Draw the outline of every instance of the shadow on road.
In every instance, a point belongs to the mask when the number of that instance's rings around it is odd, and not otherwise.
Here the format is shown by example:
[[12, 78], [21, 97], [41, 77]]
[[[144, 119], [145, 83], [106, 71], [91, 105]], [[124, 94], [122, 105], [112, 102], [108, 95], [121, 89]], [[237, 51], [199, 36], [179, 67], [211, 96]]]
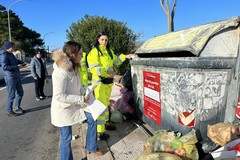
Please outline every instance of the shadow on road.
[[50, 105], [45, 105], [47, 106], [42, 106], [30, 109], [28, 109], [24, 110], [24, 113], [28, 113], [37, 111], [50, 108], [52, 106]]

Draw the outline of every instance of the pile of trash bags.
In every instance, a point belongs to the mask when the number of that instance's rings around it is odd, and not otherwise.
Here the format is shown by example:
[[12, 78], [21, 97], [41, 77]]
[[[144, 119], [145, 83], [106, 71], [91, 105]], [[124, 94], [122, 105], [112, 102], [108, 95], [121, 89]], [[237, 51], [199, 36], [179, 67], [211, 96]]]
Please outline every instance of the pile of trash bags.
[[160, 160], [164, 159], [175, 160], [234, 160], [240, 159], [240, 128], [238, 124], [235, 124], [219, 122], [218, 124], [208, 125], [208, 129], [207, 133], [209, 140], [200, 140], [198, 135], [195, 129], [193, 129], [189, 132], [187, 134], [183, 135], [179, 132], [163, 130], [156, 131], [154, 135], [147, 140], [144, 146], [144, 150], [143, 154], [136, 158], [135, 160]]
[[218, 147], [212, 151], [210, 151], [206, 157], [205, 156], [204, 160], [213, 160], [211, 159], [217, 160], [221, 160], [226, 159], [235, 160], [240, 159], [240, 129], [238, 124], [234, 124], [228, 123], [219, 122], [219, 123], [211, 125], [208, 125], [208, 129], [207, 134], [211, 141], [218, 145]]
[[132, 86], [131, 71], [132, 70], [128, 70], [123, 76], [121, 79], [121, 83], [122, 87], [120, 90], [121, 94], [121, 97], [115, 101], [114, 100], [110, 100], [111, 104], [109, 107], [110, 111], [110, 121], [117, 123], [122, 123], [124, 120], [129, 119], [135, 118], [136, 116], [135, 108], [134, 103], [134, 94]]
[[182, 136], [180, 132], [175, 132], [164, 130], [160, 130], [155, 133], [152, 137], [148, 139], [144, 146], [144, 153], [139, 157], [135, 160], [141, 160], [144, 156], [145, 160], [152, 160], [152, 157], [157, 154], [160, 156], [164, 157], [166, 159], [174, 159], [173, 157], [175, 157], [175, 159], [191, 160], [198, 160], [199, 158], [198, 151], [196, 145], [195, 145], [198, 141], [194, 129], [191, 130], [193, 131], [191, 131], [183, 136]]
[[159, 153], [152, 153], [144, 154], [140, 157], [136, 160], [182, 160], [179, 156], [168, 153], [163, 153], [157, 152]]

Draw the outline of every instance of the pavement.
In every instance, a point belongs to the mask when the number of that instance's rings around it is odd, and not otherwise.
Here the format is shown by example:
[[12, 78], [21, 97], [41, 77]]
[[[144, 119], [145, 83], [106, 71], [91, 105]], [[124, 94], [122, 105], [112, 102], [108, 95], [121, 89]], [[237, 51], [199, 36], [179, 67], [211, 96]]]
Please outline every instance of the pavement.
[[[146, 124], [142, 124], [144, 125], [139, 127], [131, 120], [127, 120], [120, 123], [114, 123], [117, 129], [114, 131], [106, 131], [106, 133], [110, 135], [109, 139], [105, 141], [98, 141], [99, 149], [103, 151], [103, 156], [95, 156], [92, 154], [85, 154], [85, 147], [86, 131], [87, 123], [74, 125], [72, 128], [73, 135], [78, 135], [76, 136], [80, 137], [72, 141], [72, 148], [74, 160], [133, 160], [138, 157], [142, 154], [144, 149], [144, 145], [148, 139], [154, 131], [153, 129]], [[122, 96], [120, 90], [122, 86], [118, 84], [113, 86], [112, 93], [110, 99], [116, 101]], [[148, 132], [144, 132], [146, 128]]]
[[[74, 159], [75, 160], [133, 160], [139, 156], [143, 153], [144, 145], [147, 140], [150, 136], [139, 127], [131, 120], [127, 120], [122, 123], [115, 123], [115, 126], [118, 128], [114, 131], [106, 131], [106, 133], [110, 135], [109, 139], [105, 141], [98, 141], [99, 149], [103, 151], [103, 155], [101, 156], [95, 156], [92, 154], [88, 154], [86, 155], [84, 147], [85, 145], [86, 131], [87, 123], [74, 125], [72, 128], [73, 132], [73, 135], [77, 135], [80, 137], [72, 141], [72, 148]], [[145, 125], [145, 127], [152, 133], [154, 132], [150, 127]]]

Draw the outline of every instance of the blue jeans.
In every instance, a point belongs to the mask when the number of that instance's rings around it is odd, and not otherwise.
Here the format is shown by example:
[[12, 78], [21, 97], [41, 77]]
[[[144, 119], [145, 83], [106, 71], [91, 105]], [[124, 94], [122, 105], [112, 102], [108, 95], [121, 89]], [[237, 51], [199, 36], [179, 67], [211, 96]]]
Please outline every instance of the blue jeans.
[[73, 160], [72, 149], [71, 149], [72, 133], [72, 127], [70, 126], [66, 126], [64, 127], [59, 127], [61, 139], [60, 148], [60, 160]]
[[[18, 108], [19, 107], [20, 107], [22, 99], [24, 93], [20, 78], [12, 77], [5, 77], [6, 87], [8, 92], [7, 107], [6, 111], [9, 113], [10, 112], [13, 110], [13, 102], [15, 98], [15, 106], [14, 110]], [[16, 95], [16, 100], [15, 97], [15, 93]]]
[[93, 117], [92, 117], [91, 113], [87, 112], [85, 112], [85, 116], [87, 117], [88, 128], [87, 126], [86, 144], [86, 149], [90, 152], [95, 152], [99, 150], [98, 148], [97, 141], [97, 121], [94, 121]]

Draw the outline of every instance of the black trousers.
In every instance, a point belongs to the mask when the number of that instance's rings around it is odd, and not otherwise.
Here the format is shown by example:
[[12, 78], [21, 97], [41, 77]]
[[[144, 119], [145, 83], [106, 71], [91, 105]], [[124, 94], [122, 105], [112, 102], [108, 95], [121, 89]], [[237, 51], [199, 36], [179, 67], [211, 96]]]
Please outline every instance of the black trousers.
[[34, 79], [35, 86], [35, 90], [36, 98], [39, 98], [40, 96], [44, 96], [44, 90], [43, 92], [44, 88], [45, 78], [36, 78], [38, 79]]

